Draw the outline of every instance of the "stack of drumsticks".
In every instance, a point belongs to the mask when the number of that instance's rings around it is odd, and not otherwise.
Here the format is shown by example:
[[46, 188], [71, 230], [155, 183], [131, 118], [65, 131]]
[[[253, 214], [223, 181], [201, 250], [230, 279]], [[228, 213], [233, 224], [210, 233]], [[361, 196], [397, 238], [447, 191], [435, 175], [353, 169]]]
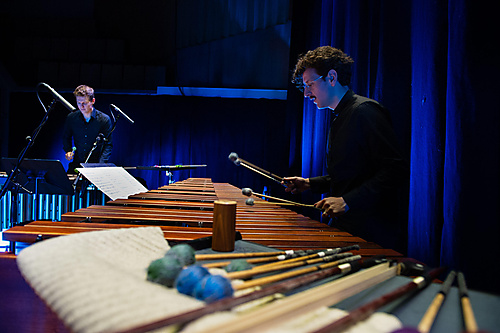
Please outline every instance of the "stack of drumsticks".
[[[252, 266], [245, 270], [222, 274], [228, 279], [232, 280], [233, 289], [237, 291], [234, 295], [209, 303], [204, 307], [176, 315], [166, 317], [155, 322], [123, 331], [129, 333], [147, 331], [176, 324], [184, 325], [212, 313], [229, 310], [246, 303], [284, 293], [293, 294], [275, 302], [271, 302], [249, 312], [238, 315], [236, 319], [223, 323], [218, 327], [209, 329], [214, 331], [235, 332], [255, 331], [295, 317], [305, 309], [312, 311], [317, 308], [331, 306], [349, 297], [398, 275], [414, 277], [407, 283], [352, 311], [345, 316], [321, 328], [316, 332], [341, 332], [354, 324], [367, 318], [381, 307], [424, 288], [444, 272], [443, 268], [429, 269], [412, 262], [397, 262], [378, 257], [366, 259], [348, 252], [357, 249], [357, 245], [349, 247], [316, 251], [297, 251], [242, 253], [196, 254], [196, 265], [212, 269], [227, 266], [235, 260], [244, 260]], [[440, 307], [433, 302], [422, 321], [421, 330], [431, 325]], [[470, 307], [465, 301], [464, 311], [468, 325], [475, 325]], [[439, 294], [441, 301], [452, 283], [448, 278]], [[460, 290], [463, 297], [467, 297], [465, 283], [461, 274]], [[319, 281], [319, 286], [310, 289], [308, 285]], [[306, 287], [304, 291], [296, 292], [301, 287]]]

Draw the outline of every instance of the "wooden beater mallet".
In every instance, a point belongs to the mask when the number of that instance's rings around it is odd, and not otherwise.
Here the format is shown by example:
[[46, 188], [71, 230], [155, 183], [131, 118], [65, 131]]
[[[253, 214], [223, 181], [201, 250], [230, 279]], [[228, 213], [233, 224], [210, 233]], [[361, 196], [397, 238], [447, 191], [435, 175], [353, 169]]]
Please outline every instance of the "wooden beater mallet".
[[280, 203], [271, 203], [266, 201], [264, 202], [256, 202], [251, 198], [247, 199], [246, 202], [247, 205], [253, 205], [257, 203], [277, 204], [288, 205], [298, 206], [305, 207], [314, 208], [320, 210], [319, 208], [309, 204], [304, 204], [291, 201], [279, 198], [266, 195], [253, 192], [253, 190], [249, 188], [243, 188], [242, 190], [242, 194], [250, 197], [250, 196], [254, 195], [259, 197], [271, 199], [282, 202]]
[[227, 157], [237, 166], [241, 165], [255, 172], [268, 178], [281, 184], [282, 184], [283, 180], [283, 177], [278, 176], [253, 164], [247, 161], [240, 158], [239, 157], [237, 153], [233, 152]]

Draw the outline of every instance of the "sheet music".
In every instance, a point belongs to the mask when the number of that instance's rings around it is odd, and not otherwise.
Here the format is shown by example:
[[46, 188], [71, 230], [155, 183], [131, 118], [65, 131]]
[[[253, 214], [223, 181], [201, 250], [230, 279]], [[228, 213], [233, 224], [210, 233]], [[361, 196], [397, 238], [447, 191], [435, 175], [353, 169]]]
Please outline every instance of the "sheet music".
[[121, 167], [98, 167], [94, 168], [76, 168], [81, 173], [100, 190], [110, 198], [113, 200], [118, 199], [125, 199], [131, 195], [149, 191], [145, 187], [124, 169]]

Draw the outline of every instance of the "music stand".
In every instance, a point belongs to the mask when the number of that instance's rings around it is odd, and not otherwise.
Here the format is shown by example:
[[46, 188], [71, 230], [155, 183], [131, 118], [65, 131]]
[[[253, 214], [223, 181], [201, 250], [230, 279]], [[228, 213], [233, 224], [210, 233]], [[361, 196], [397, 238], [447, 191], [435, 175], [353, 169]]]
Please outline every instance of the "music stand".
[[[15, 182], [21, 185], [26, 193], [39, 194], [55, 194], [70, 195], [74, 194], [74, 189], [66, 173], [62, 164], [59, 160], [37, 159], [24, 159], [19, 167], [19, 171], [15, 178]], [[2, 170], [7, 173], [11, 173], [17, 162], [17, 158], [2, 158], [1, 165]]]
[[[39, 194], [51, 194], [72, 195], [74, 191], [73, 187], [66, 173], [62, 164], [59, 160], [50, 160], [24, 159], [10, 181], [3, 184], [12, 192], [11, 199], [11, 226], [16, 225], [17, 215], [17, 194], [22, 193], [34, 194], [34, 204], [31, 216], [37, 220], [39, 212]], [[2, 170], [9, 174], [13, 172], [17, 163], [17, 158], [2, 158], [0, 165]]]

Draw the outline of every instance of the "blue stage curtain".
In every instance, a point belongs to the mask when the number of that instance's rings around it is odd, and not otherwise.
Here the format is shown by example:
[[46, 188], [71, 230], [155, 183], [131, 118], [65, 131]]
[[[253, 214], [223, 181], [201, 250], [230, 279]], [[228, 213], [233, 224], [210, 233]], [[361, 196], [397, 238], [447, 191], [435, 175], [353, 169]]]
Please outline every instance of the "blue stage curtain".
[[[491, 259], [500, 256], [500, 248], [496, 244], [500, 235], [499, 190], [499, 171], [500, 115], [498, 103], [491, 98], [498, 95], [497, 76], [500, 72], [492, 42], [498, 30], [494, 15], [472, 0], [462, 0], [445, 2], [428, 0], [417, 1], [342, 1], [322, 0], [310, 6], [314, 12], [305, 24], [310, 27], [309, 40], [298, 54], [325, 44], [342, 49], [354, 58], [355, 66], [351, 88], [359, 94], [374, 98], [386, 106], [391, 113], [396, 132], [411, 166], [408, 213], [408, 256], [433, 266], [443, 266], [464, 271], [470, 287], [495, 292], [500, 291], [495, 275], [478, 273], [477, 267], [487, 267]], [[302, 135], [302, 175], [306, 177], [324, 174], [324, 153], [326, 138], [324, 110], [317, 110], [305, 100]], [[484, 257], [476, 253], [480, 249]]]
[[447, 4], [442, 2], [440, 10], [436, 10], [435, 5], [428, 1], [413, 4], [411, 21], [415, 23], [412, 26], [412, 100], [411, 108], [412, 120], [411, 143], [411, 174], [409, 216], [409, 255], [418, 258], [424, 259], [427, 264], [435, 266], [440, 264], [440, 257], [441, 237], [443, 225], [443, 203], [444, 151], [445, 139], [444, 132], [446, 117], [446, 72], [447, 54], [445, 46], [447, 42]]

